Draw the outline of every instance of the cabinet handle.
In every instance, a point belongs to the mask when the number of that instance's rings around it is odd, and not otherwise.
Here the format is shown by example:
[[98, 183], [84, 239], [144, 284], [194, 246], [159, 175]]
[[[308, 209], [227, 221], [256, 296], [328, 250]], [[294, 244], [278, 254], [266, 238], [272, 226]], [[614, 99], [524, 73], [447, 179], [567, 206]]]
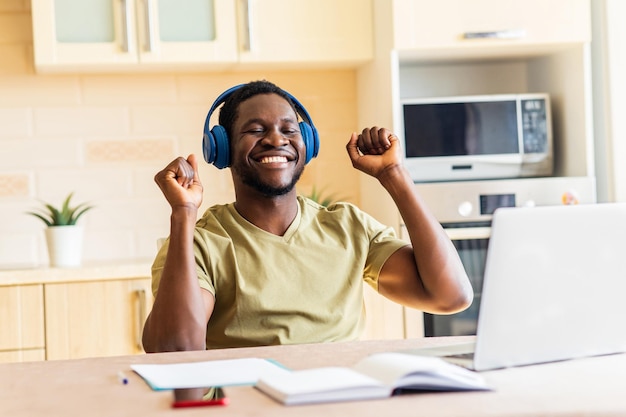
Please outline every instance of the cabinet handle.
[[249, 52], [253, 50], [252, 35], [252, 18], [251, 20], [252, 12], [252, 7], [249, 0], [240, 0], [241, 9], [244, 19], [242, 26], [242, 49]]
[[129, 28], [130, 23], [128, 18], [129, 14], [128, 7], [129, 9], [129, 2], [126, 0], [120, 0], [121, 7], [122, 29], [122, 38], [121, 51], [128, 53], [129, 51], [129, 40], [130, 26]]
[[135, 338], [135, 342], [137, 349], [141, 351], [143, 350], [142, 337], [142, 332], [144, 324], [147, 318], [147, 298], [145, 289], [139, 289], [135, 291], [137, 303], [137, 322]]
[[526, 30], [522, 29], [516, 29], [514, 30], [488, 31], [480, 32], [466, 32], [462, 34], [463, 39], [487, 39], [485, 38], [494, 39], [521, 39], [526, 37]]
[[145, 18], [145, 29], [144, 48], [146, 52], [152, 52], [152, 31], [151, 8], [152, 4], [151, 0], [144, 0], [145, 8], [144, 6]]

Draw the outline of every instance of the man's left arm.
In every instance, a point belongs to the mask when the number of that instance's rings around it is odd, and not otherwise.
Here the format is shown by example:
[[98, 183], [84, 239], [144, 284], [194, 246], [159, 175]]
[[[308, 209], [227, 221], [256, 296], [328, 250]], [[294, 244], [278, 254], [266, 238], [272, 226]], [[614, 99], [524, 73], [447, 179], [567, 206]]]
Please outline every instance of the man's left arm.
[[378, 279], [378, 289], [381, 294], [392, 300], [407, 306], [434, 313], [453, 313], [467, 308], [472, 302], [473, 290], [457, 252], [444, 230], [417, 193], [410, 175], [403, 165], [399, 140], [390, 130], [374, 127], [365, 130], [360, 134], [353, 133], [346, 148], [355, 168], [376, 178], [392, 197], [398, 209], [410, 238], [411, 244], [393, 253], [383, 266]]

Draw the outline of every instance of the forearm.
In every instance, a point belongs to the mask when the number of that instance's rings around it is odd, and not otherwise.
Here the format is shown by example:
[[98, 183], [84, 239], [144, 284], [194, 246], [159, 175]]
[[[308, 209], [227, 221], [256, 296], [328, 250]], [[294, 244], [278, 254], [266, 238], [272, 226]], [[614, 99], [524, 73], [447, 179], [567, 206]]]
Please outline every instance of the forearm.
[[156, 298], [151, 312], [144, 326], [143, 340], [144, 348], [148, 352], [184, 350], [201, 350], [206, 348], [205, 344], [207, 317], [207, 307], [198, 283], [193, 246], [193, 236], [197, 210], [185, 208], [173, 211], [171, 217], [171, 230], [169, 246]]
[[401, 287], [392, 290], [403, 295], [403, 304], [425, 306], [430, 310], [440, 312], [453, 312], [466, 308], [472, 300], [473, 292], [463, 266], [456, 250], [444, 230], [417, 193], [410, 175], [401, 165], [386, 170], [378, 179], [394, 201], [402, 218], [411, 242], [414, 261], [417, 274], [418, 285], [413, 292], [401, 292]]

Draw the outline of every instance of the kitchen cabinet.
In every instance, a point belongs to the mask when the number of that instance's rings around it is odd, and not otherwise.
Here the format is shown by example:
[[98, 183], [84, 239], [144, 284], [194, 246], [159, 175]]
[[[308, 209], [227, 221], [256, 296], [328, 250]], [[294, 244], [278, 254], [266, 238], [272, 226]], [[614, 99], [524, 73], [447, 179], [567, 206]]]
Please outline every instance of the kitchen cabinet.
[[140, 279], [46, 284], [45, 289], [46, 341], [46, 359], [69, 359], [100, 356], [109, 356], [142, 353], [141, 334], [151, 301], [150, 278]]
[[[403, 130], [401, 100], [496, 94], [546, 93], [550, 96], [553, 125], [554, 169], [553, 181], [563, 178], [582, 178], [595, 197], [595, 178], [590, 49], [591, 37], [590, 0], [519, 1], [511, 0], [445, 0], [434, 2], [423, 0], [374, 0], [374, 25], [376, 36], [376, 48], [373, 60], [357, 69], [358, 126], [380, 125], [391, 129], [403, 140]], [[393, 201], [376, 179], [360, 173], [360, 206], [383, 223], [395, 227], [399, 234], [403, 222]], [[375, 306], [370, 315], [385, 314], [387, 323], [404, 323], [404, 337], [417, 337], [424, 331], [420, 311], [406, 308], [396, 312], [389, 305]], [[417, 192], [424, 186], [437, 187], [437, 183], [415, 185]], [[441, 190], [439, 199], [446, 201], [445, 191]]]
[[[137, 354], [142, 353], [141, 338], [144, 323], [153, 303], [150, 273], [151, 262], [130, 264], [85, 266], [74, 268], [44, 268], [0, 271], [0, 362], [13, 362]], [[365, 307], [367, 316], [363, 339], [397, 339], [405, 336], [404, 312], [402, 306], [388, 301], [364, 284]]]
[[240, 65], [258, 64], [284, 66], [350, 66], [365, 62], [372, 58], [373, 42], [371, 0], [294, 0], [287, 2], [280, 0], [187, 0], [183, 7], [175, 0], [93, 0], [89, 2], [74, 0], [32, 0], [32, 11], [35, 66], [38, 72], [91, 72], [165, 70], [225, 70]]
[[626, 51], [624, 47], [626, 40], [626, 27], [620, 19], [626, 12], [626, 2], [615, 0], [594, 0], [592, 4], [593, 32], [592, 54], [593, 58], [593, 86], [594, 100], [593, 107], [596, 120], [594, 127], [598, 182], [598, 196], [600, 202], [626, 202], [626, 120], [624, 116], [626, 109], [626, 81], [622, 73], [626, 67]]
[[127, 70], [141, 65], [156, 64], [212, 64], [219, 69], [237, 61], [235, 3], [230, 0], [195, 0], [186, 2], [186, 7], [182, 7], [174, 0], [98, 0], [88, 2], [69, 0], [32, 0], [31, 7], [32, 11], [35, 66], [41, 71], [86, 70]]
[[291, 0], [287, 2], [283, 0], [247, 0], [241, 2], [247, 29], [242, 36], [243, 40], [239, 53], [241, 63], [282, 63], [291, 64], [295, 63], [341, 65], [366, 62], [372, 58], [374, 37], [372, 25], [372, 0]]
[[73, 268], [35, 268], [4, 270], [0, 272], [0, 362], [14, 362], [53, 359], [63, 359], [143, 353], [141, 338], [144, 323], [153, 302], [151, 290], [150, 262], [135, 262], [131, 263], [98, 264]]
[[[359, 126], [382, 125], [392, 129], [403, 138], [400, 100], [492, 94], [515, 94], [541, 92], [550, 94], [553, 120], [554, 177], [594, 177], [593, 128], [590, 52], [590, 0], [555, 0], [548, 6], [540, 2], [530, 9], [550, 10], [550, 16], [537, 12], [537, 22], [541, 22], [542, 30], [536, 29], [525, 40], [487, 39], [469, 42], [454, 40], [465, 31], [517, 28], [505, 13], [516, 14], [518, 8], [508, 1], [502, 1], [505, 6], [493, 6], [500, 1], [457, 2], [450, 0], [435, 3], [423, 0], [374, 0], [375, 27], [377, 46], [374, 59], [357, 70], [357, 85]], [[392, 201], [376, 181], [360, 174], [360, 205], [383, 223], [395, 226], [399, 231], [401, 221]], [[454, 27], [446, 29], [449, 35], [418, 36], [419, 32], [400, 37], [402, 31], [417, 31], [422, 29], [406, 28], [408, 19], [417, 19], [416, 14], [432, 26], [448, 26], [449, 19], [456, 19]], [[454, 18], [442, 14], [444, 5], [451, 10], [463, 2], [472, 5], [472, 11]], [[572, 20], [560, 19], [557, 24], [551, 16], [576, 15]], [[552, 32], [553, 25], [558, 25], [557, 35]], [[488, 22], [479, 26], [472, 24], [476, 21]]]
[[20, 286], [0, 287], [0, 362], [13, 362], [18, 361], [41, 360], [45, 358], [43, 295], [43, 285], [24, 285]]
[[523, 45], [535, 45], [557, 43], [583, 42], [589, 39], [591, 29], [589, 15], [589, 6], [587, 2], [575, 0], [556, 0], [552, 1], [532, 0], [521, 1], [517, 0], [444, 0], [433, 2], [418, 0], [395, 0], [394, 5], [394, 46], [399, 49], [441, 49], [436, 53], [446, 53], [444, 49], [455, 48], [483, 49], [496, 46], [519, 47]]
[[396, 303], [388, 300], [379, 294], [367, 285], [364, 285], [364, 297], [366, 316], [366, 323], [362, 338], [364, 340], [391, 339], [400, 339], [405, 337], [405, 325], [403, 315], [403, 307]]

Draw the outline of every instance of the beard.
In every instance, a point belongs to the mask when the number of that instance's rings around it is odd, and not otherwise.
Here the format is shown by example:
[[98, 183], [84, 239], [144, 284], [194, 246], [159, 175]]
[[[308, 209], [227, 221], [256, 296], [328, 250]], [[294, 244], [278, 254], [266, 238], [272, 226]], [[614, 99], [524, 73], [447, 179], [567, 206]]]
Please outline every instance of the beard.
[[257, 174], [239, 166], [232, 165], [231, 169], [241, 178], [242, 183], [250, 187], [266, 197], [276, 197], [284, 195], [292, 191], [299, 180], [304, 170], [304, 166], [299, 167], [292, 178], [289, 184], [282, 186], [276, 186], [262, 181]]

